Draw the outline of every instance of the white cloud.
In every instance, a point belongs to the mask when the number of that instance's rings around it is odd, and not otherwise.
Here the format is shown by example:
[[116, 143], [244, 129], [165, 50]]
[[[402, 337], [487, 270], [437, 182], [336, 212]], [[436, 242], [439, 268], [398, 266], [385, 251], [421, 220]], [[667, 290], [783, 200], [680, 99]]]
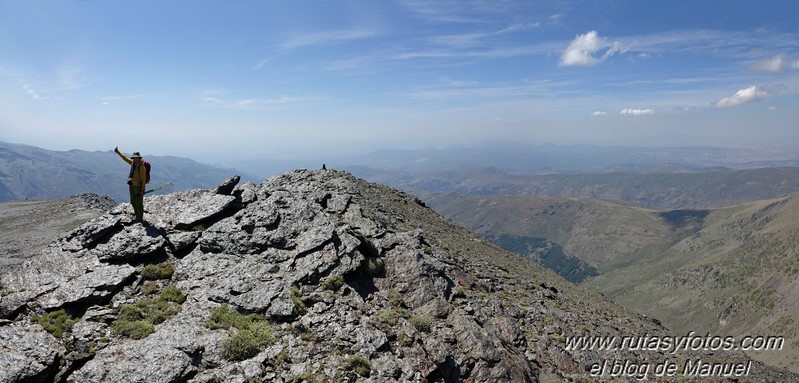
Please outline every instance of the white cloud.
[[652, 109], [644, 109], [624, 108], [620, 113], [620, 115], [627, 116], [643, 116], [654, 115], [655, 111]]
[[755, 63], [753, 66], [754, 69], [762, 71], [775, 72], [780, 72], [786, 69], [787, 63], [785, 59], [785, 55], [781, 53], [771, 58]]
[[769, 106], [768, 109], [768, 111], [776, 111], [778, 108], [775, 106]]
[[607, 113], [603, 111], [595, 111], [589, 114], [592, 116], [598, 117], [601, 116], [605, 116]]
[[[602, 62], [614, 54], [623, 51], [620, 44], [616, 42], [610, 46], [605, 43], [605, 39], [599, 37], [597, 31], [591, 31], [585, 34], [577, 36], [562, 53], [559, 65], [564, 66], [576, 65], [581, 66], [590, 66], [598, 64]], [[595, 55], [603, 49], [607, 50], [600, 56]]]
[[795, 70], [799, 70], [799, 59], [798, 59], [794, 61], [793, 62], [791, 65], [791, 69]]
[[713, 104], [718, 108], [733, 107], [760, 100], [769, 95], [769, 92], [762, 88], [758, 88], [756, 85], [736, 91], [736, 94], [730, 97], [725, 97]]

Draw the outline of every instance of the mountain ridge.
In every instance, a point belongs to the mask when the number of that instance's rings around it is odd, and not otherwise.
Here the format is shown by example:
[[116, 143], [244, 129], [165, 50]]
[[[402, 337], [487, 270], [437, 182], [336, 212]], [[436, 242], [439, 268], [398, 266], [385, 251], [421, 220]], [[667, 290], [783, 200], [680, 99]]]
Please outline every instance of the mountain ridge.
[[[643, 370], [630, 374], [599, 373], [596, 368], [625, 361], [646, 367], [651, 381], [670, 381], [674, 378], [654, 376], [654, 365], [659, 362], [724, 364], [733, 362], [749, 367], [738, 381], [799, 381], [796, 375], [751, 361], [738, 352], [643, 350], [639, 348], [581, 349], [567, 346], [566, 338], [577, 336], [670, 336], [669, 331], [654, 320], [634, 313], [494, 245], [437, 214], [408, 194], [355, 178], [343, 172], [301, 170], [270, 178], [259, 185], [228, 180], [215, 189], [191, 190], [150, 197], [145, 202], [147, 225], [132, 223], [130, 204], [122, 204], [59, 239], [13, 273], [0, 275], [0, 332], [8, 351], [0, 355], [0, 381], [54, 380], [71, 382], [132, 381], [188, 382], [247, 381], [527, 381], [531, 382], [590, 381], [638, 381]], [[60, 328], [43, 327], [39, 318], [62, 319]], [[230, 347], [230, 342], [252, 342], [252, 348]], [[683, 378], [702, 379], [698, 368]]]
[[758, 200], [785, 196], [799, 191], [799, 167], [793, 166], [744, 169], [718, 169], [687, 172], [625, 172], [621, 171], [598, 173], [568, 174], [559, 173], [539, 174], [516, 173], [492, 167], [463, 167], [455, 170], [425, 173], [416, 173], [380, 170], [363, 167], [349, 169], [355, 174], [368, 180], [393, 186], [427, 198], [435, 194], [452, 192], [474, 196], [508, 195], [551, 197], [569, 197], [581, 199], [604, 199], [620, 201], [653, 209], [710, 209]]

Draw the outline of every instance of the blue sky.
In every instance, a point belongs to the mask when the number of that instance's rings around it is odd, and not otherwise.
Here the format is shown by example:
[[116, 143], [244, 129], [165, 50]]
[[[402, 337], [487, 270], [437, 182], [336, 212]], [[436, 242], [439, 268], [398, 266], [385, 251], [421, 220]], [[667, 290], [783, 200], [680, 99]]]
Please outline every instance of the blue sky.
[[109, 150], [118, 144], [123, 150], [217, 161], [251, 157], [292, 157], [360, 153], [376, 149], [466, 145], [491, 140], [538, 143], [624, 145], [795, 145], [799, 140], [799, 3], [793, 1], [573, 1], [489, 0], [237, 1], [30, 1], [0, 0], [0, 140], [55, 149]]

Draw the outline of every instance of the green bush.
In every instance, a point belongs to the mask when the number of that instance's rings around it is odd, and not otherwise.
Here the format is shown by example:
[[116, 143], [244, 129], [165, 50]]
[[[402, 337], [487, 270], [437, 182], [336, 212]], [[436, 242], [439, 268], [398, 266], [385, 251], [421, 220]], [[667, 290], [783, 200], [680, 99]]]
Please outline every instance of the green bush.
[[132, 321], [141, 320], [149, 321], [153, 324], [159, 324], [180, 312], [181, 307], [173, 302], [161, 299], [144, 298], [133, 304], [126, 304], [121, 307], [119, 317], [120, 319]]
[[205, 323], [205, 326], [211, 329], [229, 329], [234, 328], [238, 330], [231, 336], [224, 340], [221, 346], [223, 355], [226, 359], [239, 361], [250, 358], [256, 355], [264, 345], [274, 344], [275, 340], [273, 334], [271, 326], [268, 322], [265, 317], [255, 314], [242, 314], [232, 309], [226, 303], [212, 310], [210, 317]]
[[397, 324], [399, 320], [399, 316], [397, 312], [393, 310], [385, 309], [380, 309], [377, 314], [378, 320], [389, 325], [393, 326]]
[[258, 340], [256, 336], [249, 330], [239, 330], [231, 336], [224, 340], [222, 344], [222, 353], [225, 358], [229, 360], [241, 361], [257, 355], [262, 344]]
[[429, 317], [422, 315], [413, 315], [408, 319], [409, 323], [415, 327], [419, 331], [425, 333], [431, 331], [431, 320]]
[[324, 290], [335, 291], [339, 290], [343, 286], [344, 282], [344, 278], [339, 275], [331, 276], [327, 278], [322, 282], [322, 286]]
[[385, 263], [382, 258], [372, 257], [368, 257], [361, 266], [363, 271], [367, 276], [374, 277], [378, 277], [384, 274], [385, 267]]
[[181, 311], [181, 303], [185, 302], [186, 297], [178, 287], [174, 286], [169, 286], [162, 291], [157, 299], [149, 298], [144, 298], [132, 304], [125, 304], [120, 307], [117, 319], [112, 326], [118, 334], [136, 339], [140, 339], [145, 337], [154, 332], [154, 325], [160, 324]]
[[356, 372], [359, 376], [364, 377], [369, 377], [371, 372], [371, 367], [369, 361], [365, 357], [357, 355], [353, 357], [348, 360], [348, 370]]
[[155, 330], [152, 322], [145, 320], [138, 320], [132, 321], [123, 319], [119, 319], [113, 322], [113, 330], [117, 333], [123, 336], [134, 339], [142, 339], [152, 334]]
[[395, 289], [391, 289], [389, 292], [390, 296], [389, 295], [389, 300], [392, 306], [396, 308], [407, 308], [407, 306], [402, 297], [400, 292], [399, 291]]
[[172, 285], [165, 287], [161, 294], [160, 299], [165, 301], [172, 302], [180, 304], [185, 303], [186, 297], [180, 289], [177, 286]]
[[34, 316], [33, 319], [37, 322], [47, 331], [57, 338], [61, 338], [66, 330], [70, 329], [74, 324], [78, 322], [78, 319], [73, 318], [63, 309], [47, 313], [40, 317]]
[[209, 319], [206, 321], [205, 326], [211, 329], [227, 329], [231, 328], [244, 329], [248, 328], [252, 322], [258, 320], [258, 316], [255, 314], [242, 314], [230, 308], [229, 304], [222, 304], [222, 305], [212, 310]]
[[295, 286], [292, 286], [291, 291], [291, 300], [294, 306], [292, 313], [295, 316], [299, 316], [303, 315], [307, 312], [307, 308], [305, 304], [301, 298], [301, 292], [299, 288]]
[[143, 268], [141, 272], [142, 277], [147, 280], [170, 279], [174, 273], [174, 266], [169, 262], [164, 262], [159, 264], [153, 265], [148, 265]]

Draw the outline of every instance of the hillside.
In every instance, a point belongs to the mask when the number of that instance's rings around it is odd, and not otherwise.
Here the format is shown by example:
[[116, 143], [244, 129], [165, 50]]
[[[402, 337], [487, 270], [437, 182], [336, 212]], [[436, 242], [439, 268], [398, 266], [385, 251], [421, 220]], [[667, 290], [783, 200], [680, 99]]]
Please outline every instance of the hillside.
[[584, 280], [582, 284], [631, 309], [656, 317], [675, 330], [717, 334], [745, 335], [752, 334], [785, 336], [789, 347], [782, 351], [752, 355], [775, 365], [796, 368], [799, 364], [799, 336], [795, 329], [799, 316], [799, 290], [796, 286], [799, 273], [799, 217], [799, 196], [760, 201], [713, 210], [689, 210], [657, 211], [626, 205], [611, 201], [532, 197], [471, 197], [447, 194], [428, 200], [437, 211], [488, 237], [545, 238], [562, 247], [565, 254], [577, 258], [595, 268], [599, 275]]
[[412, 173], [372, 169], [363, 167], [351, 169], [354, 174], [369, 180], [389, 185], [420, 195], [427, 195], [451, 192], [475, 196], [513, 195], [551, 197], [568, 197], [584, 199], [606, 199], [622, 201], [653, 209], [708, 209], [785, 196], [799, 191], [799, 167], [792, 166], [744, 169], [687, 169], [681, 168], [665, 170], [652, 169], [646, 172], [617, 171], [575, 174], [533, 174], [481, 167], [464, 168], [448, 171], [425, 173]]
[[6, 269], [11, 266], [19, 265], [34, 255], [40, 253], [45, 246], [59, 237], [107, 211], [118, 204], [110, 197], [91, 194], [80, 194], [61, 200], [48, 200], [0, 202], [0, 269]]
[[[0, 382], [55, 381], [78, 382], [217, 382], [222, 381], [335, 382], [479, 382], [650, 381], [728, 381], [720, 373], [685, 365], [736, 365], [725, 373], [741, 382], [797, 382], [799, 376], [751, 361], [734, 350], [694, 351], [656, 344], [645, 347], [579, 347], [569, 341], [573, 336], [658, 337], [685, 336], [662, 327], [657, 321], [638, 315], [492, 244], [445, 219], [406, 194], [335, 171], [294, 171], [256, 185], [228, 180], [216, 189], [192, 190], [147, 198], [145, 224], [131, 224], [129, 205], [123, 204], [63, 236], [15, 272], [0, 275], [0, 339], [4, 339], [0, 362]], [[655, 365], [668, 362], [681, 366], [673, 375], [655, 373]], [[634, 369], [621, 374], [620, 363], [635, 363]]]
[[[128, 201], [129, 197], [126, 182], [129, 168], [112, 150], [91, 152], [78, 150], [62, 151], [52, 151], [31, 146], [6, 143], [0, 141], [0, 202], [7, 201], [32, 199], [37, 200], [49, 200], [66, 198], [74, 194], [91, 193], [110, 196], [118, 201]], [[171, 182], [175, 185], [171, 191], [210, 187], [235, 171], [213, 167], [183, 158], [168, 156], [148, 156], [144, 151], [145, 159], [153, 165], [153, 171], [151, 185], [156, 186]]]

